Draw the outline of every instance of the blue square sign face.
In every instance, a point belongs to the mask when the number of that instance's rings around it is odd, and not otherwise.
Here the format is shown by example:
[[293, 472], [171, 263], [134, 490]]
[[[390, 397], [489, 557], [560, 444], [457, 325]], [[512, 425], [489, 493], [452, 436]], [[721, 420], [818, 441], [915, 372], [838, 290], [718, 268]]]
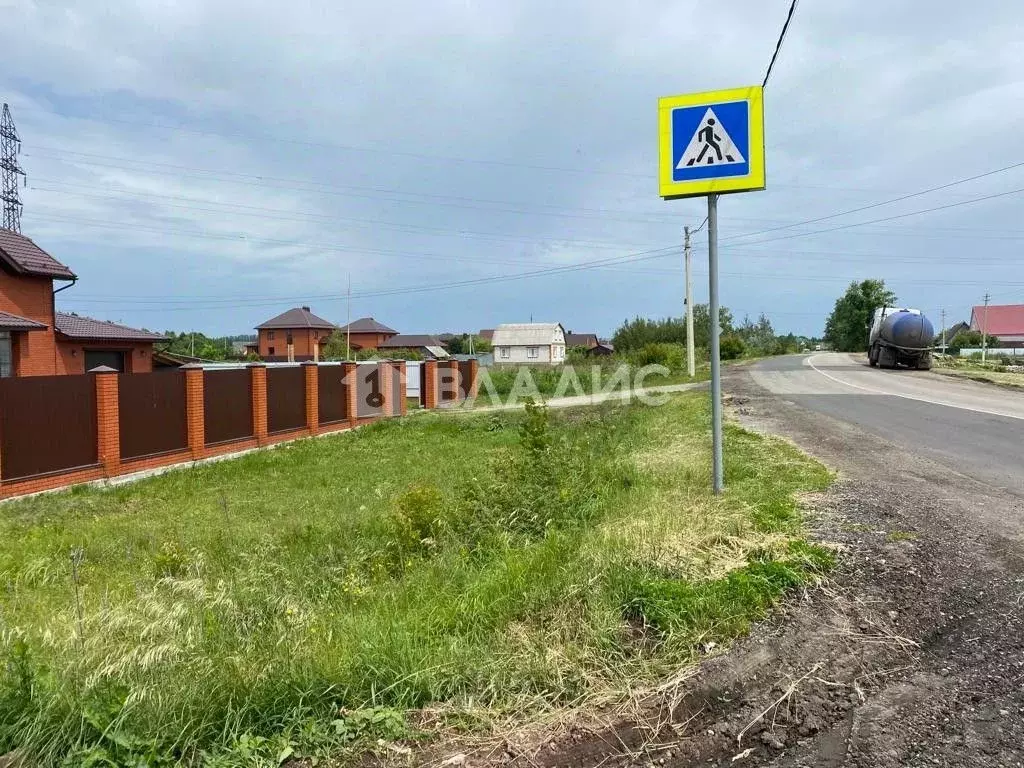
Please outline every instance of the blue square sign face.
[[750, 171], [750, 148], [749, 101], [743, 100], [696, 106], [676, 107], [671, 114], [672, 142], [672, 181], [678, 182], [749, 175]]

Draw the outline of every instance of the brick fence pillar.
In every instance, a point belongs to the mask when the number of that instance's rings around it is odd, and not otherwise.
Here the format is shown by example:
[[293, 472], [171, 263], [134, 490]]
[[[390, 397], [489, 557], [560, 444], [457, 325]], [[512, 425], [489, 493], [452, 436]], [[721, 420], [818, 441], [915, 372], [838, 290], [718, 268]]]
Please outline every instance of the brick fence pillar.
[[387, 417], [395, 415], [395, 408], [392, 377], [393, 363], [390, 361], [379, 361], [377, 368], [377, 372], [380, 392], [383, 398], [382, 405], [382, 413], [383, 417]]
[[268, 431], [267, 380], [267, 370], [265, 365], [260, 363], [251, 363], [250, 367], [252, 396], [252, 418], [254, 435], [259, 446], [267, 443]]
[[469, 381], [464, 383], [466, 391], [466, 395], [468, 399], [475, 400], [478, 394], [479, 362], [476, 358], [469, 359]]
[[95, 376], [97, 416], [98, 459], [102, 466], [107, 477], [112, 477], [120, 474], [119, 395], [118, 380], [118, 371], [106, 366], [100, 366], [89, 371]]
[[352, 428], [358, 424], [358, 367], [356, 363], [352, 362], [347, 362], [343, 364], [344, 372], [345, 391], [346, 405], [346, 415]]
[[457, 360], [449, 360], [445, 366], [446, 372], [442, 373], [442, 381], [440, 385], [440, 398], [442, 402], [449, 402], [456, 403], [459, 399], [459, 364]]
[[316, 362], [308, 361], [301, 364], [304, 372], [306, 426], [311, 435], [316, 435], [319, 430], [318, 384], [319, 380], [318, 376], [319, 366]]
[[195, 364], [183, 365], [185, 376], [187, 436], [188, 444], [193, 460], [200, 460], [205, 454], [205, 416], [204, 393], [204, 371], [201, 365]]
[[407, 399], [407, 361], [402, 361], [397, 363], [399, 379], [399, 399], [397, 413], [402, 416], [407, 415], [408, 406]]
[[423, 363], [421, 370], [421, 381], [420, 385], [423, 392], [422, 402], [425, 409], [433, 409], [437, 407], [438, 403], [438, 364], [436, 360], [428, 360]]

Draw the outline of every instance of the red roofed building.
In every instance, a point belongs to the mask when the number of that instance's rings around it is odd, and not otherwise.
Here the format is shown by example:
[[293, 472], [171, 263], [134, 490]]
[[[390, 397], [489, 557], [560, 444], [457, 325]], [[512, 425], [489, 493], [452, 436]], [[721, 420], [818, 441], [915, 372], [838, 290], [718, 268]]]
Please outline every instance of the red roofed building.
[[975, 306], [972, 310], [970, 326], [971, 330], [980, 331], [987, 335], [997, 337], [1003, 347], [1024, 347], [1024, 303], [1015, 305], [983, 305]]
[[152, 344], [163, 339], [159, 335], [79, 316], [58, 313], [55, 308], [55, 295], [64, 288], [54, 289], [54, 280], [75, 282], [78, 278], [71, 270], [44, 251], [29, 238], [7, 230], [0, 230], [0, 377], [54, 375], [83, 373], [102, 364], [127, 372], [148, 372], [152, 370]]

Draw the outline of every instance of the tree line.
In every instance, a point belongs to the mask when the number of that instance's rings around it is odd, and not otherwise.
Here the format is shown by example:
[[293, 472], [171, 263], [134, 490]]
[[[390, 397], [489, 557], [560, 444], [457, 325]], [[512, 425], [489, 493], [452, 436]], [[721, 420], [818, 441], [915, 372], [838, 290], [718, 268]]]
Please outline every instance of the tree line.
[[[721, 358], [734, 359], [743, 356], [763, 356], [793, 353], [813, 344], [817, 340], [792, 334], [778, 335], [766, 315], [762, 313], [756, 320], [746, 317], [737, 325], [729, 308], [719, 307]], [[636, 353], [651, 345], [686, 345], [687, 338], [685, 318], [673, 317], [651, 319], [639, 317], [627, 320], [615, 331], [612, 341], [617, 353]], [[711, 321], [709, 306], [705, 304], [694, 304], [694, 344], [703, 360], [707, 358], [710, 345]]]

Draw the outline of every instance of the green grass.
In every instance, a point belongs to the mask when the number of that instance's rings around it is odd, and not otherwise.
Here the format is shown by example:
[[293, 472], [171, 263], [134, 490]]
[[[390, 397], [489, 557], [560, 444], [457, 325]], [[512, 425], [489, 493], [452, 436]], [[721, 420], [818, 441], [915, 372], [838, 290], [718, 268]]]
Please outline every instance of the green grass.
[[[704, 362], [697, 364], [694, 377], [690, 377], [685, 371], [671, 370], [667, 373], [652, 373], [637, 381], [637, 374], [640, 367], [613, 358], [596, 362], [558, 366], [496, 366], [483, 369], [486, 380], [482, 379], [480, 385], [480, 397], [485, 399], [492, 391], [499, 396], [506, 397], [516, 388], [521, 392], [527, 392], [545, 397], [591, 394], [610, 389], [619, 390], [639, 384], [646, 387], [706, 381], [710, 378], [710, 365]], [[527, 372], [535, 389], [526, 390], [523, 370]], [[621, 368], [626, 374], [617, 373]]]
[[963, 365], [956, 367], [936, 367], [936, 372], [944, 375], [1013, 388], [1024, 388], [1024, 373], [1001, 370], [1003, 366]]
[[453, 722], [485, 712], [519, 717], [624, 691], [665, 676], [698, 657], [705, 642], [726, 642], [763, 616], [787, 590], [831, 566], [828, 552], [805, 541], [795, 495], [827, 486], [827, 470], [782, 443], [727, 425], [726, 495], [710, 495], [707, 397], [685, 393], [659, 408], [613, 405], [548, 414], [544, 409], [453, 418], [439, 413], [378, 423], [351, 433], [309, 440], [112, 489], [87, 488], [0, 505], [0, 754], [19, 749], [41, 765], [275, 765], [288, 756], [343, 755], [347, 748], [404, 733], [404, 710], [442, 703]]

